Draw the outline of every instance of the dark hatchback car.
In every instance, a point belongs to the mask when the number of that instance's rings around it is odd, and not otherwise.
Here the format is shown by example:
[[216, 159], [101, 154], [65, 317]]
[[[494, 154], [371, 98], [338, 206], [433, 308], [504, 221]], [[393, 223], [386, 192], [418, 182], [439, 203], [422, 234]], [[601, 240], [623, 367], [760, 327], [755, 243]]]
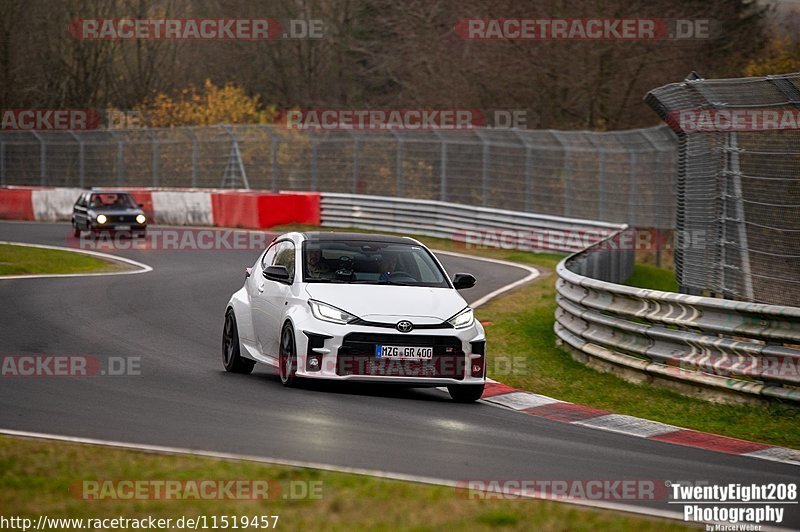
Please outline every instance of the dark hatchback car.
[[140, 205], [136, 203], [128, 192], [93, 190], [81, 194], [73, 206], [72, 223], [74, 236], [79, 236], [81, 231], [100, 232], [116, 232], [134, 234], [145, 234], [147, 227], [147, 219]]

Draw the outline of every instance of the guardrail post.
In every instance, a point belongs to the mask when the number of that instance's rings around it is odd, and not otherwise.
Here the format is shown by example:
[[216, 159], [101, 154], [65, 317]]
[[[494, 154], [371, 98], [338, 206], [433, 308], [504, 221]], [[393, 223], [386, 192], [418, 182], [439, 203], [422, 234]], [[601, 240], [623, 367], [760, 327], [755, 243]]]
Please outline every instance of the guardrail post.
[[45, 187], [46, 183], [46, 145], [44, 139], [35, 131], [31, 131], [40, 144], [40, 185]]

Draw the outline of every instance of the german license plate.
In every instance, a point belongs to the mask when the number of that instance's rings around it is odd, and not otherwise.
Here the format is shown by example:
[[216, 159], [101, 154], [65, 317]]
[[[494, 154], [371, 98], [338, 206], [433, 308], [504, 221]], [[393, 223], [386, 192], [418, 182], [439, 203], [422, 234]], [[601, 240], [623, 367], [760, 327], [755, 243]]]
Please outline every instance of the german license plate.
[[128, 231], [130, 230], [130, 226], [128, 225], [119, 225], [114, 228], [118, 231]]
[[403, 346], [395, 346], [378, 344], [375, 348], [375, 354], [376, 358], [395, 359], [430, 360], [433, 358], [433, 347]]

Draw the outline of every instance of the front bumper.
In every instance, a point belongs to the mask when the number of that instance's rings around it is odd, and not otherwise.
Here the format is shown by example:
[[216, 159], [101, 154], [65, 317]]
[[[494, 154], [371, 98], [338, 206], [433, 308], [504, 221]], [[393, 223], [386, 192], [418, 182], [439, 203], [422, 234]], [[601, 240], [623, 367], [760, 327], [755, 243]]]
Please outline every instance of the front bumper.
[[[439, 386], [453, 384], [481, 384], [485, 382], [486, 368], [484, 331], [476, 321], [473, 326], [463, 329], [444, 328], [415, 330], [409, 333], [399, 333], [391, 329], [367, 326], [325, 324], [322, 328], [305, 327], [296, 332], [298, 363], [297, 375], [301, 377], [363, 382], [383, 382], [400, 383], [413, 386]], [[401, 346], [434, 347], [432, 360], [394, 359], [382, 359], [376, 355], [375, 346], [380, 344]], [[305, 325], [318, 325], [318, 321], [310, 320]]]

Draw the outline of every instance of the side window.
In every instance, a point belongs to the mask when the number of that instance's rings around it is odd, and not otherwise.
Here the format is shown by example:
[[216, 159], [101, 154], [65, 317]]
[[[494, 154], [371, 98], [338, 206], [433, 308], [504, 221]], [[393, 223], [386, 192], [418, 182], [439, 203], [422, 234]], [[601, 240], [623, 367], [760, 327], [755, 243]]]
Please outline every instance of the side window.
[[263, 256], [261, 262], [262, 272], [269, 265], [271, 265], [276, 253], [277, 248], [280, 244], [272, 245], [266, 252]]
[[295, 247], [293, 243], [289, 241], [284, 241], [275, 246], [277, 249], [272, 265], [281, 265], [285, 267], [289, 273], [290, 279], [294, 279], [295, 265]]
[[82, 193], [77, 200], [76, 203], [78, 206], [85, 207], [86, 205], [86, 195], [83, 193]]

